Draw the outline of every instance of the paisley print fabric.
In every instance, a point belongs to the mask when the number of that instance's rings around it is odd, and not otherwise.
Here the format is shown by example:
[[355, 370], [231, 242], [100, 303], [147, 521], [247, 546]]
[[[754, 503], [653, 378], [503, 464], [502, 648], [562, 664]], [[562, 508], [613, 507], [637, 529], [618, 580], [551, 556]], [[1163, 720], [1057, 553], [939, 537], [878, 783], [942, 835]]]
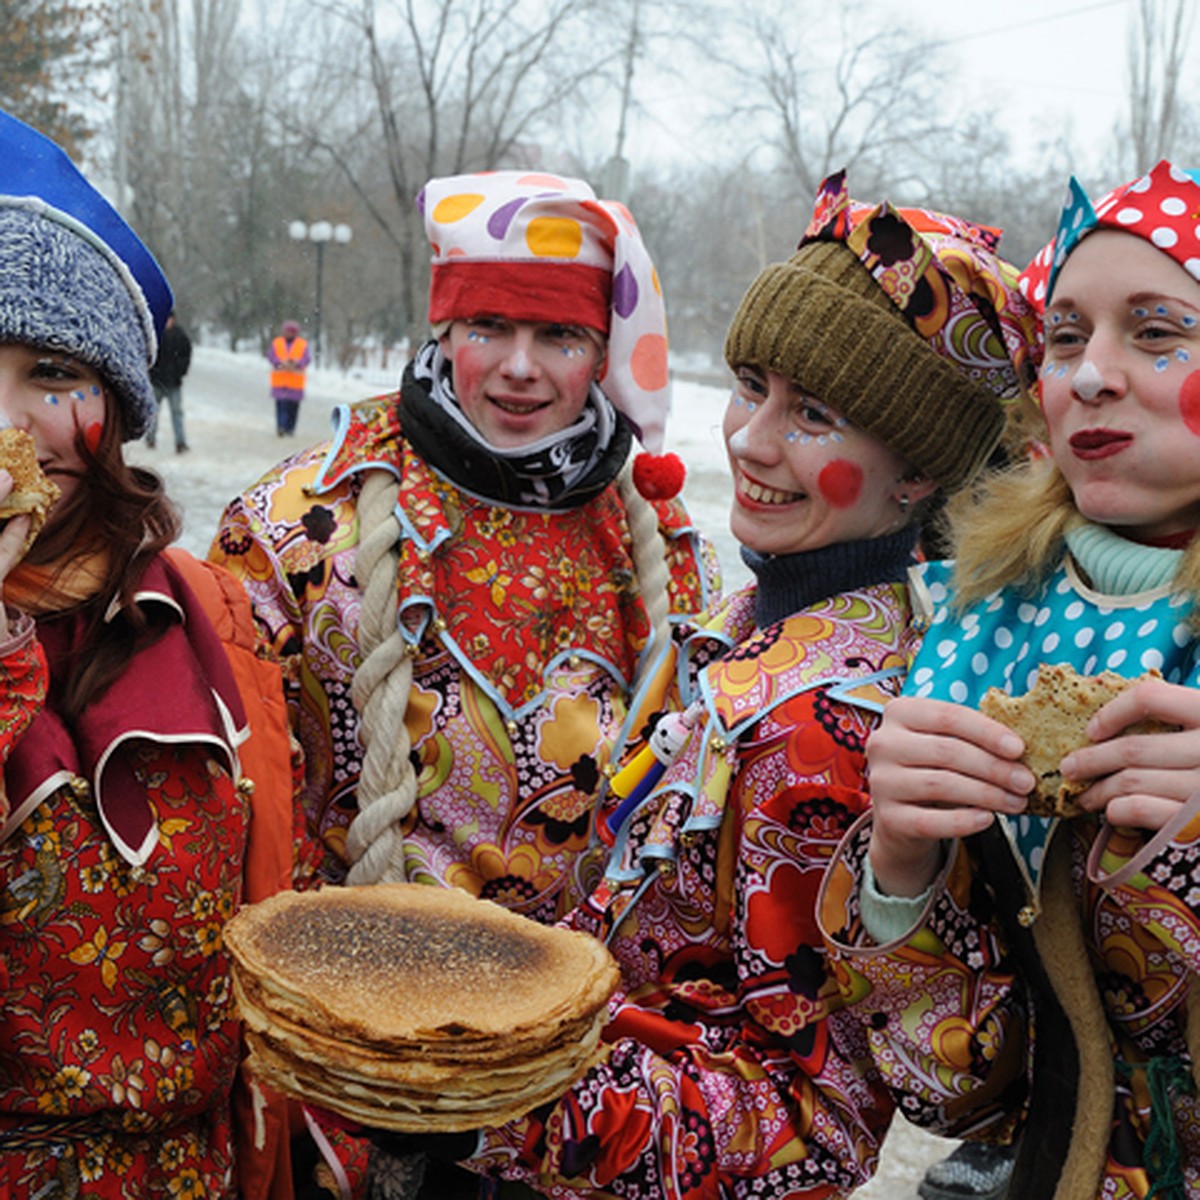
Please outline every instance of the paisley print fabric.
[[[414, 880], [458, 886], [545, 921], [560, 918], [591, 887], [580, 873], [596, 860], [592, 809], [612, 737], [626, 716], [628, 694], [649, 629], [629, 554], [627, 526], [614, 487], [583, 506], [554, 514], [498, 505], [458, 489], [424, 465], [400, 433], [396, 395], [343, 410], [334, 442], [284, 462], [227, 510], [211, 554], [241, 579], [250, 594], [264, 640], [285, 667], [293, 724], [306, 756], [304, 812], [325, 846], [324, 878], [345, 878], [345, 832], [353, 817], [362, 750], [349, 686], [360, 660], [356, 639], [361, 599], [353, 568], [359, 533], [356, 506], [361, 471], [371, 463], [393, 472], [401, 481], [398, 515], [402, 528], [398, 585], [403, 627], [415, 650], [414, 678], [406, 717], [418, 772], [418, 801], [405, 832], [408, 875]], [[660, 525], [671, 546], [672, 607], [678, 619], [702, 610], [716, 584], [715, 572], [680, 504], [659, 504]]]
[[[617, 836], [604, 880], [568, 922], [606, 939], [622, 968], [622, 989], [611, 1004], [607, 1057], [555, 1104], [501, 1129], [486, 1130], [472, 1168], [525, 1180], [550, 1197], [613, 1196], [680, 1200], [733, 1195], [817, 1199], [845, 1195], [869, 1179], [893, 1106], [868, 1058], [860, 1024], [846, 1020], [835, 979], [828, 971], [815, 919], [817, 888], [843, 834], [864, 809], [864, 744], [911, 651], [905, 588], [883, 584], [821, 603], [769, 629], [755, 632], [753, 587], [734, 595], [682, 644], [700, 686], [685, 684], [693, 670], [664, 668], [680, 684], [666, 703], [682, 708], [699, 699], [703, 713], [681, 755]], [[859, 687], [863, 704], [836, 698]]]
[[931, 348], [998, 397], [1013, 397], [1033, 382], [1042, 356], [1042, 341], [1035, 309], [1018, 289], [1018, 270], [995, 256], [1002, 231], [947, 214], [920, 208], [895, 209], [887, 200], [873, 208], [850, 199], [843, 170], [822, 181], [811, 220], [799, 247], [815, 241], [839, 241], [855, 254], [896, 307]]
[[[1185, 1034], [1187, 997], [1200, 964], [1200, 797], [1154, 836], [1085, 818], [1055, 823], [1008, 817], [1009, 835], [990, 841], [1020, 863], [1024, 887], [996, 889], [997, 864], [978, 846], [958, 847], [935, 887], [923, 919], [907, 939], [877, 947], [861, 926], [857, 887], [869, 833], [868, 816], [834, 859], [819, 916], [844, 997], [854, 999], [876, 1062], [912, 1118], [947, 1133], [1006, 1136], [1040, 1089], [1033, 1056], [1042, 1004], [1034, 975], [1019, 972], [1012, 954], [1016, 930], [1041, 920], [1041, 868], [1055, 845], [1063, 841], [1087, 966], [1103, 1023], [1091, 1030], [1102, 1057], [1114, 1063], [1112, 1121], [1102, 1162], [1096, 1162], [1097, 1195], [1109, 1200], [1144, 1200], [1152, 1191], [1156, 1170], [1147, 1171], [1146, 1146], [1151, 1134], [1175, 1142], [1167, 1167], [1180, 1170], [1186, 1195], [1200, 1192], [1200, 1111]], [[1086, 673], [1106, 668], [1134, 673], [1154, 664], [1172, 681], [1198, 686], [1196, 643], [1186, 624], [1181, 598], [1166, 588], [1125, 597], [1091, 592], [1069, 560], [1034, 593], [998, 593], [956, 618], [948, 616], [953, 595], [944, 565], [925, 569], [935, 606], [932, 624], [905, 686], [913, 692], [972, 702], [991, 683], [1022, 693], [1037, 661], [1067, 661]], [[1053, 986], [1063, 989], [1063, 963], [1041, 962]], [[1101, 1098], [1086, 1095], [1078, 1101], [1094, 1114]], [[1038, 1058], [1053, 1064], [1057, 1046], [1046, 1046]], [[1065, 1160], [1066, 1142], [1052, 1156]]]

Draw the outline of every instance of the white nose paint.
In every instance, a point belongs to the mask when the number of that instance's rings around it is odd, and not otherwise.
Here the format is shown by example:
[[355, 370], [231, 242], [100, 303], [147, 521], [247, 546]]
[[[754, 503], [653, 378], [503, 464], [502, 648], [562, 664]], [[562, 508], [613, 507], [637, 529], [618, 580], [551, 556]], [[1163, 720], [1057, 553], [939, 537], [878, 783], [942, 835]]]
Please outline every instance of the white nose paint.
[[511, 376], [518, 380], [529, 380], [532, 370], [530, 362], [523, 350], [517, 350], [512, 357], [509, 368]]
[[730, 450], [736, 455], [741, 456], [746, 454], [749, 448], [749, 439], [745, 426], [735, 431], [731, 436], [728, 443]]
[[1073, 391], [1085, 402], [1091, 402], [1097, 397], [1104, 385], [1104, 381], [1095, 365], [1090, 361], [1086, 361], [1077, 371], [1072, 382]]

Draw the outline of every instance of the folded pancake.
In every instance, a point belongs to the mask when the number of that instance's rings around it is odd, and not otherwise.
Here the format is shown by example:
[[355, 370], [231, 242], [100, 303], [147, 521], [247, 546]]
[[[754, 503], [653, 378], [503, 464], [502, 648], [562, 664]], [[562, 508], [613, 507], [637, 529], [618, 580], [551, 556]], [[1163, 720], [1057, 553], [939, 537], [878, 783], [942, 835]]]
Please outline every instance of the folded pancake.
[[13, 490], [0, 504], [0, 525], [19, 515], [28, 515], [30, 519], [29, 531], [23, 544], [22, 555], [27, 551], [44, 524], [49, 511], [60, 495], [60, 488], [44, 475], [39, 465], [34, 441], [28, 432], [9, 427], [0, 429], [0, 466], [9, 472], [13, 479]]
[[[1033, 687], [1022, 696], [1013, 697], [993, 687], [981, 698], [980, 711], [1008, 726], [1022, 737], [1026, 748], [1021, 760], [1033, 772], [1038, 783], [1030, 794], [1028, 812], [1042, 816], [1075, 817], [1085, 811], [1072, 799], [1087, 788], [1091, 781], [1072, 781], [1061, 775], [1060, 762], [1069, 753], [1091, 743], [1085, 730], [1092, 715], [1115, 696], [1143, 679], [1162, 678], [1156, 669], [1130, 679], [1108, 670], [1093, 676], [1081, 676], [1068, 664], [1041, 664]], [[1149, 718], [1128, 727], [1124, 732], [1131, 734], [1168, 731], [1178, 728]]]
[[468, 1129], [503, 1122], [559, 1095], [597, 1059], [608, 1000], [619, 981], [616, 965], [601, 943], [585, 934], [542, 925], [457, 890], [410, 883], [281, 894], [242, 910], [226, 927], [225, 938], [233, 958], [235, 995], [246, 1026], [251, 1069], [276, 1088], [368, 1124], [412, 1131]]

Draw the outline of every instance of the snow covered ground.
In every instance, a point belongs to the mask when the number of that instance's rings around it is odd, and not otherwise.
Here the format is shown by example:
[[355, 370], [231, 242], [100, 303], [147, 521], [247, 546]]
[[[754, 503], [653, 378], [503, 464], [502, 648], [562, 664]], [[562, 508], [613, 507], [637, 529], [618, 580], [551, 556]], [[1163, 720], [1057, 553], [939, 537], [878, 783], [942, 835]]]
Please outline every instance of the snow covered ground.
[[[328, 438], [333, 407], [393, 389], [395, 377], [312, 370], [294, 439], [281, 439], [275, 435], [274, 408], [267, 389], [267, 362], [254, 356], [198, 346], [184, 388], [185, 426], [190, 452], [176, 455], [168, 410], [161, 412], [156, 449], [139, 442], [126, 447], [131, 460], [158, 469], [185, 517], [181, 543], [195, 554], [205, 556], [224, 506], [279, 460], [302, 447]], [[693, 518], [715, 544], [729, 589], [749, 578], [727, 526], [731, 489], [720, 433], [721, 416], [727, 399], [726, 389], [677, 381], [667, 444], [689, 465], [684, 494]], [[917, 1200], [916, 1186], [928, 1164], [942, 1158], [955, 1143], [928, 1135], [898, 1118], [886, 1142], [881, 1169], [873, 1181], [855, 1194], [855, 1200]]]

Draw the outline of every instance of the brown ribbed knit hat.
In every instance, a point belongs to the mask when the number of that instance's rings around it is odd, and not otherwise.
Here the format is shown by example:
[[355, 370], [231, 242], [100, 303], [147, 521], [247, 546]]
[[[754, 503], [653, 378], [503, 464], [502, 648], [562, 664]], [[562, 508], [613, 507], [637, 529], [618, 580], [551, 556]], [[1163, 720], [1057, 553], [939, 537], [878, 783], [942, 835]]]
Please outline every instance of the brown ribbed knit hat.
[[958, 488], [977, 472], [997, 443], [1005, 423], [1002, 405], [986, 386], [968, 377], [917, 334], [851, 249], [838, 242], [814, 242], [803, 246], [789, 261], [768, 266], [751, 285], [733, 319], [725, 345], [725, 357], [731, 367], [751, 365], [783, 375], [833, 407], [855, 425], [870, 432], [948, 491]]

